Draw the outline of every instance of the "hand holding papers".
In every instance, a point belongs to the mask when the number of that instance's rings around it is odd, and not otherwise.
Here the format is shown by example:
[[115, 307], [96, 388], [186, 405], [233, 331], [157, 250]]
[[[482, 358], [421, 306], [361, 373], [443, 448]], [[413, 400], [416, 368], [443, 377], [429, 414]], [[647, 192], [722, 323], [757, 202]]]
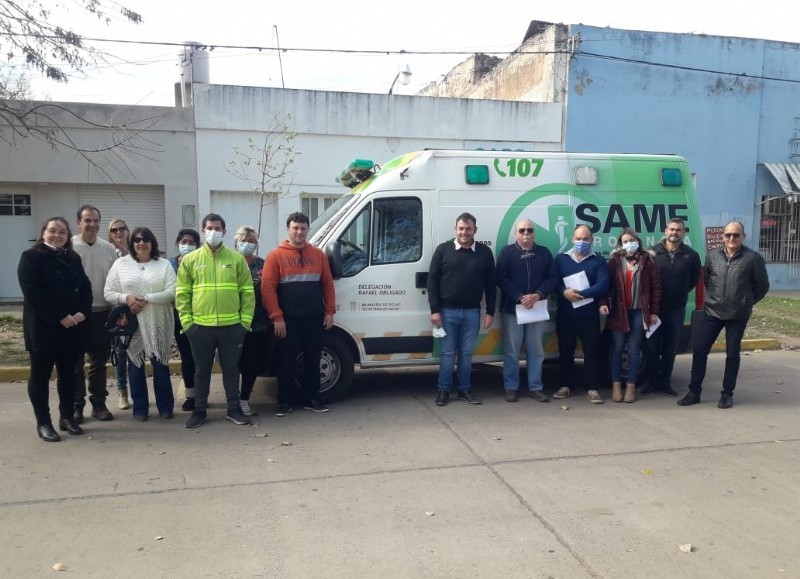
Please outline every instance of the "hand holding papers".
[[[566, 288], [573, 289], [579, 292], [590, 287], [589, 280], [584, 271], [579, 271], [578, 273], [564, 277], [563, 280]], [[572, 303], [573, 308], [578, 308], [593, 302], [595, 298], [586, 298], [573, 302]]]
[[516, 307], [516, 316], [518, 325], [523, 325], [529, 323], [549, 320], [549, 314], [547, 306], [547, 300], [538, 300], [531, 309], [518, 304]]
[[645, 334], [646, 338], [650, 338], [653, 334], [660, 326], [662, 322], [661, 322], [660, 318], [656, 318], [656, 322], [652, 324]]

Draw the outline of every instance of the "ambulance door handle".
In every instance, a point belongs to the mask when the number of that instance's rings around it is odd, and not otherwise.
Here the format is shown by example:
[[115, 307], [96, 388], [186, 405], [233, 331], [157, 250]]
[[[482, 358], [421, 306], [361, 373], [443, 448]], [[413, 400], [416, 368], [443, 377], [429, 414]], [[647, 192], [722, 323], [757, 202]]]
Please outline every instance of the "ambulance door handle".
[[415, 272], [415, 287], [418, 289], [427, 289], [427, 282], [428, 272]]

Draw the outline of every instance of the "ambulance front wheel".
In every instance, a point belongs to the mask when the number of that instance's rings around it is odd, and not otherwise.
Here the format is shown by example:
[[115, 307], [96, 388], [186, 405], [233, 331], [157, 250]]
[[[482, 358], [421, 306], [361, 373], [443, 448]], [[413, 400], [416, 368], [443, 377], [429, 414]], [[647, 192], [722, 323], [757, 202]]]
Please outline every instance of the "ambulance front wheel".
[[[350, 390], [354, 375], [354, 360], [353, 353], [341, 337], [336, 334], [334, 330], [325, 331], [322, 354], [320, 362], [320, 397], [325, 401], [331, 401], [346, 397]], [[302, 354], [298, 359], [298, 380], [302, 377]]]

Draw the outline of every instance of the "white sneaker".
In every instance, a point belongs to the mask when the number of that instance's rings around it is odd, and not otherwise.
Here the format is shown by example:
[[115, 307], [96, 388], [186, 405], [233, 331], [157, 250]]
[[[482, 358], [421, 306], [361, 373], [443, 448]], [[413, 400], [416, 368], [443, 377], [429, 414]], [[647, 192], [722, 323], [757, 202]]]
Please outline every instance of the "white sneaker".
[[604, 401], [597, 390], [589, 390], [587, 393], [587, 399], [594, 404], [602, 404]]
[[118, 390], [118, 408], [124, 410], [130, 408], [128, 397], [127, 388], [122, 390]]
[[254, 413], [251, 408], [248, 401], [244, 400], [240, 400], [240, 407], [242, 414], [246, 416], [250, 416], [254, 415]]

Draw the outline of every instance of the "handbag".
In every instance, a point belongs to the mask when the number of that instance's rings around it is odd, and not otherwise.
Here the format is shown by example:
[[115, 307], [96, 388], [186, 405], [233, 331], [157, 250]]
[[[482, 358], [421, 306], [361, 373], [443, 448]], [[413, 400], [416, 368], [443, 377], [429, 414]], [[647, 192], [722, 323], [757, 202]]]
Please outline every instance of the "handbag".
[[130, 309], [129, 305], [121, 305], [113, 308], [109, 314], [105, 324], [106, 329], [112, 337], [112, 348], [111, 359], [112, 365], [116, 367], [117, 363], [116, 352], [116, 344], [121, 345], [123, 349], [127, 350], [133, 335], [138, 330], [138, 318]]

